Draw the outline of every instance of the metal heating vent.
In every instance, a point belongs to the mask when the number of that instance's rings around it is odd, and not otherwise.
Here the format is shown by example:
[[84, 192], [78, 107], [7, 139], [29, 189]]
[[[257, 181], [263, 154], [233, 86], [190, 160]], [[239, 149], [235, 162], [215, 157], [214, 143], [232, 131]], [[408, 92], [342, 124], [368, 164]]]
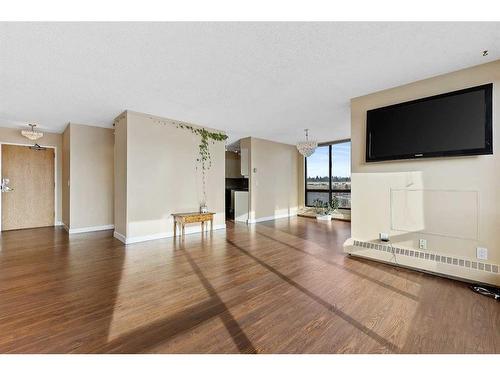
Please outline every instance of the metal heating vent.
[[406, 249], [393, 246], [354, 240], [354, 246], [386, 252], [393, 253], [397, 255], [417, 258], [428, 261], [453, 265], [459, 267], [463, 267], [486, 272], [495, 273], [499, 274], [499, 265], [492, 264], [464, 259], [442, 255], [436, 253], [432, 253], [424, 251]]

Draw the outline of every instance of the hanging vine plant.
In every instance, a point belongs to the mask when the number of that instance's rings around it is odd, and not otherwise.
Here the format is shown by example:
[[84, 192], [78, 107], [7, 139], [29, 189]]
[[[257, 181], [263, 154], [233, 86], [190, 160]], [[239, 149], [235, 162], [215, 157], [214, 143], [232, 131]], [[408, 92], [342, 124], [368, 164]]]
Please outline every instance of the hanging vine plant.
[[196, 160], [199, 165], [200, 165], [202, 173], [203, 195], [203, 200], [202, 205], [206, 205], [206, 177], [205, 172], [211, 168], [212, 162], [211, 155], [209, 147], [210, 142], [213, 144], [220, 141], [224, 141], [229, 137], [225, 134], [220, 132], [211, 132], [203, 128], [195, 128], [189, 125], [183, 124], [177, 124], [177, 128], [185, 129], [189, 130], [194, 134], [199, 136], [201, 140], [199, 146], [199, 154]]

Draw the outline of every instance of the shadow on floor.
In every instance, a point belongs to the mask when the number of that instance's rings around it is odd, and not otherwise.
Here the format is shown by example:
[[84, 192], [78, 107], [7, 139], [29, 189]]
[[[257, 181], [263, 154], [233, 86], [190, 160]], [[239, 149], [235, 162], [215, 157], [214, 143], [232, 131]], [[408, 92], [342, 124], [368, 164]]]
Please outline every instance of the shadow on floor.
[[[252, 354], [257, 353], [257, 351], [229, 310], [227, 306], [218, 295], [215, 289], [204, 275], [200, 268], [185, 249], [183, 240], [181, 242], [180, 249], [210, 297], [209, 299], [200, 303], [190, 307], [168, 317], [131, 331], [106, 344], [104, 348], [100, 348], [99, 351], [122, 353], [133, 353], [144, 352], [157, 345], [166, 343], [177, 335], [190, 330], [202, 323], [216, 317], [220, 318], [230, 336], [240, 353], [247, 354]], [[238, 301], [239, 304], [244, 301]]]
[[307, 255], [324, 262], [337, 268], [350, 273], [390, 290], [418, 302], [419, 298], [412, 294], [380, 281], [376, 279], [354, 270], [350, 269], [328, 259], [320, 255], [312, 254], [298, 247], [289, 244], [280, 240], [274, 238], [268, 235], [258, 231], [256, 231], [257, 234], [264, 237], [288, 247], [294, 250]]
[[398, 347], [386, 339], [354, 319], [333, 305], [324, 300], [320, 297], [272, 267], [241, 247], [237, 245], [231, 240], [227, 239], [226, 241], [241, 252], [252, 259], [266, 269], [313, 300], [324, 307], [329, 311], [345, 321], [394, 353], [398, 353], [399, 349]]

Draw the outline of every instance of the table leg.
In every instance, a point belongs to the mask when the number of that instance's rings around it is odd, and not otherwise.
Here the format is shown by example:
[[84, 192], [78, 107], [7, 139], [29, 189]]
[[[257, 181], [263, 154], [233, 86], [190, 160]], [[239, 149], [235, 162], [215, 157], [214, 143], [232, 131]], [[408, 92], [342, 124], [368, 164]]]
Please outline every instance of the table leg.
[[184, 237], [185, 231], [185, 224], [183, 221], [182, 226], [181, 233], [182, 237]]
[[213, 232], [213, 219], [211, 219], [210, 222], [210, 231]]
[[175, 217], [174, 220], [174, 224], [173, 222], [174, 228], [174, 237], [176, 237], [177, 227], [177, 223]]
[[204, 230], [204, 222], [202, 221], [200, 222], [201, 226], [201, 231], [203, 234]]

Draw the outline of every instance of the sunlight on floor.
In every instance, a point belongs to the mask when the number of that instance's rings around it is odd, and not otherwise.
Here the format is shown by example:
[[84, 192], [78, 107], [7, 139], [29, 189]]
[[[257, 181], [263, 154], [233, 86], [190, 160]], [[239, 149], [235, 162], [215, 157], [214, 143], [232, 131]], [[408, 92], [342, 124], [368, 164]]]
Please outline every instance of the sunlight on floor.
[[[190, 266], [183, 258], [164, 250], [162, 258], [163, 262], [158, 262], [158, 256], [150, 256], [129, 245], [124, 262], [123, 272], [117, 294], [108, 336], [108, 342], [138, 329], [168, 318], [168, 316], [164, 316], [164, 311], [168, 310], [171, 315], [178, 313], [194, 305], [210, 300], [209, 292], [197, 286], [201, 283], [184, 277], [192, 271]], [[145, 276], [153, 271], [156, 277], [153, 281]], [[195, 293], [185, 294], [186, 289], [197, 291]], [[174, 307], [170, 301], [175, 301]], [[164, 297], [171, 295], [171, 299]], [[194, 282], [198, 285], [195, 287]]]

